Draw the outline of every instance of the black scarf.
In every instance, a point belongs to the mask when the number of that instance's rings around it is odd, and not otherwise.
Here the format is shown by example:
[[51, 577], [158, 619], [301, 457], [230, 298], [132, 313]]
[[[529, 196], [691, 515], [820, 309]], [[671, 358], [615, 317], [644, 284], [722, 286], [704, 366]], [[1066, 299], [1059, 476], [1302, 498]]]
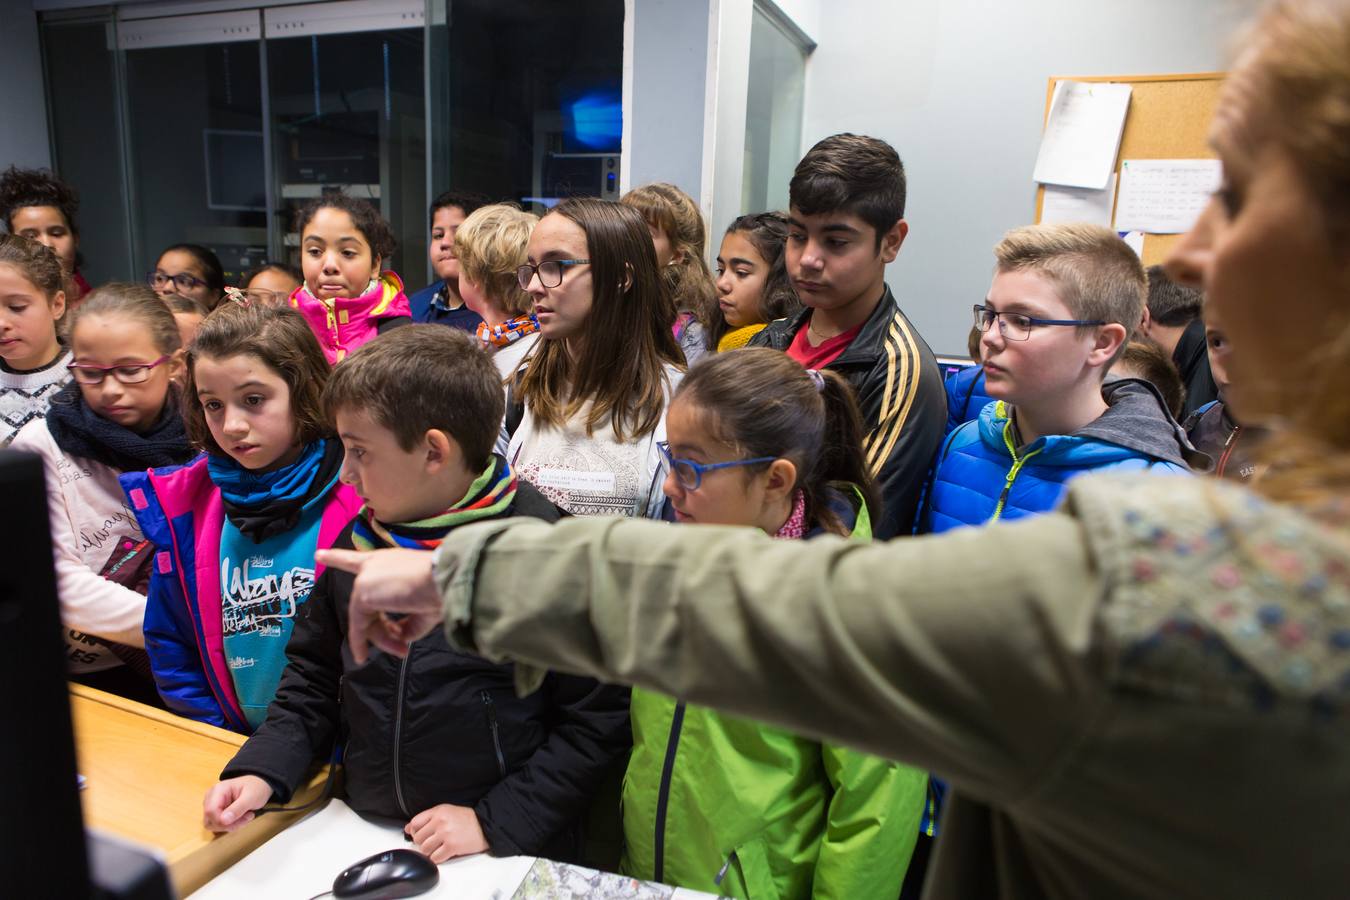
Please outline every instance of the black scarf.
[[316, 473], [307, 491], [301, 496], [284, 499], [269, 499], [259, 504], [246, 506], [233, 502], [222, 493], [222, 501], [226, 517], [243, 534], [257, 544], [271, 537], [291, 530], [298, 524], [305, 506], [317, 497], [327, 493], [334, 487], [343, 461], [345, 451], [341, 442], [335, 439], [325, 440], [322, 454], [316, 468]]
[[189, 443], [178, 407], [176, 393], [171, 389], [159, 418], [146, 432], [137, 432], [97, 415], [84, 400], [78, 384], [72, 381], [52, 397], [46, 419], [49, 430], [59, 448], [67, 454], [91, 459], [121, 472], [139, 471], [154, 467], [182, 464], [196, 455]]

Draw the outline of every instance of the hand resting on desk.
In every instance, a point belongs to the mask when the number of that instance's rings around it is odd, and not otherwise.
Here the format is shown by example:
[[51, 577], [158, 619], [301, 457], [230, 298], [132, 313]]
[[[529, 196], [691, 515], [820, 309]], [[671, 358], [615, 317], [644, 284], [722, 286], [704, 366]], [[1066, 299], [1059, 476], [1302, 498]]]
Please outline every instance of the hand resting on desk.
[[204, 824], [210, 830], [218, 833], [234, 831], [256, 818], [255, 810], [260, 809], [269, 801], [273, 793], [272, 789], [263, 778], [252, 775], [244, 775], [219, 782], [209, 790], [204, 800]]
[[403, 831], [408, 834], [419, 851], [428, 857], [433, 863], [440, 864], [452, 858], [484, 852], [489, 848], [476, 815], [472, 808], [447, 804], [439, 804], [413, 817]]

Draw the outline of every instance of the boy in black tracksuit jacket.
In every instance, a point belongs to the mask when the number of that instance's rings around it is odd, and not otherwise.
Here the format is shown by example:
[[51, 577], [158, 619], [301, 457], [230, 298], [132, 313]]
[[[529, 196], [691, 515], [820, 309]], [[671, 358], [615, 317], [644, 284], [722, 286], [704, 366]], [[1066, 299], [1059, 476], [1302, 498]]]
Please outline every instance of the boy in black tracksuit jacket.
[[[348, 606], [354, 576], [330, 567], [321, 574], [308, 601], [300, 609], [287, 649], [288, 663], [264, 723], [226, 767], [206, 803], [207, 824], [227, 826], [244, 819], [221, 818], [212, 795], [256, 775], [272, 790], [245, 798], [244, 807], [254, 809], [260, 801], [287, 802], [314, 762], [327, 758], [335, 742], [343, 742], [346, 796], [357, 813], [405, 822], [416, 846], [435, 861], [485, 849], [495, 855], [538, 855], [567, 860], [577, 859], [581, 843], [579, 819], [608, 773], [631, 747], [628, 690], [579, 677], [550, 673], [541, 690], [521, 699], [515, 695], [512, 666], [453, 651], [439, 630], [412, 644], [406, 659], [378, 653], [357, 667], [347, 646]], [[369, 343], [337, 368], [325, 394], [348, 452], [342, 476], [367, 503], [333, 546], [349, 550], [393, 546], [428, 549], [457, 525], [517, 515], [556, 521], [562, 513], [529, 484], [516, 479], [503, 458], [488, 452], [503, 411], [503, 395], [493, 362], [458, 332], [433, 326], [407, 326]], [[386, 420], [441, 441], [453, 426], [463, 459], [487, 459], [486, 467], [464, 462], [471, 484], [456, 504], [416, 521], [388, 525], [380, 518], [436, 489], [436, 475], [421, 481], [416, 451], [404, 457]], [[364, 412], [389, 397], [365, 395], [385, 371], [392, 375], [391, 392], [407, 391], [407, 372], [436, 381], [436, 369], [446, 369], [430, 396], [450, 399], [456, 421], [440, 429], [417, 422], [419, 409], [389, 409], [377, 418]], [[475, 820], [486, 846], [455, 846], [447, 833], [474, 829], [435, 824], [430, 816], [436, 809], [456, 811], [461, 823]], [[481, 415], [464, 417], [478, 399]]]

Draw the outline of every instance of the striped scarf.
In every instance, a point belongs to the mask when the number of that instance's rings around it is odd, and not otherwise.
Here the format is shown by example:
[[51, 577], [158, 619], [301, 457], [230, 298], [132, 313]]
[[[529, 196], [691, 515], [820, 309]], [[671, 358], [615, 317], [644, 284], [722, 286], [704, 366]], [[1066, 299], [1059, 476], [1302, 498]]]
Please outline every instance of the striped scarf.
[[470, 522], [497, 517], [509, 509], [514, 501], [518, 482], [505, 460], [494, 454], [487, 468], [470, 486], [464, 498], [441, 514], [415, 522], [388, 524], [377, 521], [366, 506], [362, 506], [353, 524], [352, 541], [356, 549], [365, 551], [395, 546], [420, 550], [434, 550], [450, 530]]
[[490, 326], [485, 322], [480, 322], [477, 328], [477, 336], [484, 345], [499, 348], [507, 346], [518, 341], [522, 338], [538, 331], [538, 321], [532, 313], [514, 318], [496, 326]]

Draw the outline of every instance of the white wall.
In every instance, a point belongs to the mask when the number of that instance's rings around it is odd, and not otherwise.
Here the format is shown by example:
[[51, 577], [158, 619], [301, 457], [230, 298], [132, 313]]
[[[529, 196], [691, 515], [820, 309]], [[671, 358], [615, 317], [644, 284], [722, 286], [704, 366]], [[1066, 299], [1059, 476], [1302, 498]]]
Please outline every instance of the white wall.
[[1048, 78], [1053, 75], [1119, 75], [1222, 70], [1231, 27], [1259, 6], [1256, 0], [920, 0], [797, 0], [779, 3], [807, 21], [818, 44], [807, 64], [803, 149], [829, 134], [848, 131], [881, 137], [896, 146], [908, 170], [910, 234], [887, 277], [901, 305], [937, 353], [964, 353], [970, 306], [982, 300], [990, 277], [993, 245], [1005, 230], [1033, 220], [1035, 191], [1031, 175], [1038, 146]]
[[36, 15], [29, 0], [0, 0], [0, 94], [0, 152], [0, 169], [15, 164], [25, 167], [51, 167], [51, 159]]

